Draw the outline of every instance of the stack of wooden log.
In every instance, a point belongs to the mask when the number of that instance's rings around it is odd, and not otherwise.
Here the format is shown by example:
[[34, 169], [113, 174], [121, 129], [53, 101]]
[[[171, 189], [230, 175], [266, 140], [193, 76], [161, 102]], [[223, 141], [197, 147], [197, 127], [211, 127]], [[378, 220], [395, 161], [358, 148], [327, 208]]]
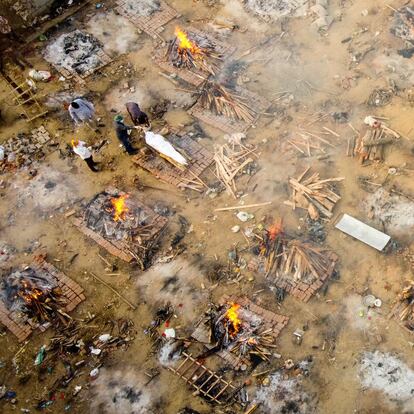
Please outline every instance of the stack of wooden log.
[[216, 167], [216, 171], [215, 172], [217, 177], [224, 185], [230, 194], [235, 198], [237, 198], [237, 189], [235, 181], [236, 177], [242, 173], [245, 167], [254, 161], [252, 156], [258, 157], [255, 153], [256, 147], [249, 148], [240, 143], [241, 144], [226, 144], [218, 146], [215, 146], [214, 159]]
[[344, 180], [344, 177], [340, 177], [325, 179], [320, 179], [319, 173], [308, 174], [310, 168], [308, 168], [297, 178], [289, 178], [289, 184], [292, 189], [292, 195], [291, 200], [284, 202], [295, 210], [296, 207], [306, 209], [311, 219], [318, 220], [321, 216], [325, 218], [331, 218], [333, 214], [333, 209], [337, 203], [341, 198], [334, 190], [332, 183]]
[[385, 146], [392, 144], [401, 137], [397, 132], [391, 129], [378, 120], [372, 117], [366, 117], [375, 120], [370, 123], [368, 129], [364, 135], [355, 136], [351, 138], [348, 143], [347, 155], [350, 156], [359, 157], [361, 164], [363, 164], [368, 161], [384, 161], [384, 156]]
[[402, 325], [410, 331], [414, 332], [414, 280], [408, 282], [407, 286], [402, 290], [397, 299], [396, 305], [393, 311], [394, 317], [402, 323]]
[[319, 279], [324, 279], [324, 275], [332, 270], [332, 258], [327, 250], [309, 243], [293, 239], [281, 232], [273, 236], [269, 231], [264, 237], [263, 248], [260, 253], [266, 257], [265, 266], [266, 277], [273, 275], [276, 277], [285, 276], [291, 277], [295, 280], [300, 280], [311, 283]]
[[262, 332], [255, 332], [252, 334], [242, 335], [237, 338], [235, 343], [232, 344], [229, 348], [230, 351], [240, 356], [253, 356], [261, 358], [264, 361], [270, 361], [269, 357], [272, 355], [272, 348], [276, 348], [274, 335], [272, 337], [272, 329], [268, 329]]
[[213, 82], [206, 82], [201, 92], [200, 101], [203, 108], [207, 109], [218, 115], [223, 115], [229, 118], [242, 121], [247, 123], [251, 123], [254, 121], [256, 114], [255, 110], [250, 107], [245, 103], [243, 98], [230, 92], [228, 89], [223, 86]]

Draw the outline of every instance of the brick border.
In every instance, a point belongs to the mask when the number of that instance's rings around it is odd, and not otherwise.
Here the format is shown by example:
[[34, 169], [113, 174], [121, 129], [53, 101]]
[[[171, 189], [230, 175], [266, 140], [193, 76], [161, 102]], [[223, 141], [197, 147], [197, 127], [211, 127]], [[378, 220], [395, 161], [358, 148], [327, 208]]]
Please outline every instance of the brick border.
[[[184, 81], [197, 87], [199, 87], [210, 77], [210, 73], [201, 70], [180, 68], [175, 66], [164, 57], [168, 48], [168, 44], [163, 50], [155, 49], [154, 61], [165, 71], [170, 74], [176, 75], [176, 76]], [[224, 42], [219, 41], [218, 39], [210, 34], [192, 27], [184, 29], [187, 33], [193, 33], [206, 38], [214, 45], [217, 52], [226, 56], [227, 57], [231, 56], [236, 50], [236, 48]], [[225, 61], [219, 62], [218, 69], [222, 68]]]
[[[84, 289], [73, 280], [46, 261], [37, 261], [39, 262], [34, 262], [29, 266], [34, 270], [40, 272], [48, 272], [53, 278], [57, 280], [57, 285], [62, 289], [62, 295], [66, 298], [68, 302], [64, 310], [67, 313], [73, 311], [80, 303], [86, 299], [83, 293]], [[10, 312], [2, 302], [0, 302], [0, 322], [8, 328], [17, 338], [20, 343], [25, 340], [31, 335], [34, 330], [38, 329], [43, 333], [50, 325], [50, 323], [38, 324], [31, 321], [28, 317], [17, 312]]]
[[173, 144], [182, 149], [190, 156], [189, 165], [185, 170], [181, 170], [173, 165], [157, 154], [149, 157], [141, 153], [133, 157], [132, 161], [139, 166], [149, 172], [157, 178], [163, 181], [173, 185], [179, 188], [191, 183], [205, 171], [213, 162], [213, 154], [186, 134], [172, 133], [167, 136]]
[[211, 111], [202, 107], [200, 101], [197, 101], [187, 112], [194, 117], [207, 124], [230, 134], [240, 132], [245, 132], [253, 125], [257, 122], [261, 114], [267, 110], [272, 104], [264, 98], [253, 92], [251, 92], [244, 88], [237, 87], [232, 92], [247, 99], [247, 104], [256, 110], [257, 114], [253, 121], [249, 123], [239, 120], [232, 119], [224, 116], [215, 114]]
[[117, 0], [116, 3], [117, 5], [115, 9], [119, 14], [123, 16], [129, 20], [141, 30], [146, 33], [153, 38], [157, 38], [159, 34], [164, 30], [164, 25], [175, 18], [180, 16], [177, 12], [163, 0], [160, 1], [160, 10], [155, 12], [149, 16], [141, 16], [126, 9], [126, 0]]

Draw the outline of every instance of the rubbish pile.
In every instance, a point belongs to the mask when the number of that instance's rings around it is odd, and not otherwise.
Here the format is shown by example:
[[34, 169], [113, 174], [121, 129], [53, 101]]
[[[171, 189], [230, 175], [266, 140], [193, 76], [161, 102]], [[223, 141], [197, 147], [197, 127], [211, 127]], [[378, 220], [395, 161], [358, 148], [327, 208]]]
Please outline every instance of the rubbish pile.
[[30, 134], [19, 133], [5, 142], [0, 148], [0, 172], [4, 173], [8, 171], [13, 171], [20, 168], [30, 166], [34, 161], [38, 161], [45, 157], [55, 143], [51, 139], [50, 135], [43, 126], [39, 127], [39, 128], [32, 130]]
[[328, 219], [334, 216], [332, 212], [336, 204], [341, 198], [337, 193], [332, 185], [332, 183], [343, 181], [344, 177], [340, 177], [325, 179], [320, 179], [319, 173], [308, 174], [310, 169], [310, 167], [296, 178], [289, 178], [289, 184], [292, 189], [291, 201], [285, 201], [285, 204], [291, 206], [293, 210], [297, 207], [307, 210], [310, 218], [317, 221], [321, 216]]
[[98, 40], [90, 34], [79, 30], [74, 30], [73, 32], [60, 35], [56, 40], [47, 46], [44, 56], [46, 60], [58, 67], [62, 67], [70, 72], [75, 72], [79, 75], [82, 75], [91, 70], [92, 70], [101, 65], [101, 59], [98, 54], [102, 51], [102, 46]]
[[276, 20], [285, 16], [294, 15], [297, 10], [306, 3], [300, 0], [243, 0], [246, 8], [253, 13], [257, 15], [267, 21], [272, 20]]

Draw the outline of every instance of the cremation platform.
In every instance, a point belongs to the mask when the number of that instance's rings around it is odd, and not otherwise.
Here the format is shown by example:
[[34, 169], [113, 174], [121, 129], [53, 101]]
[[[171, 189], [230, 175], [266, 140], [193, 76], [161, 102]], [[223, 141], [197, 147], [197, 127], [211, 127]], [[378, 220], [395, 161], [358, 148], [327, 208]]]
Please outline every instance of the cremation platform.
[[[165, 72], [176, 76], [184, 81], [197, 87], [201, 86], [210, 76], [209, 72], [194, 68], [193, 69], [181, 68], [173, 65], [173, 63], [169, 61], [166, 55], [168, 48], [168, 44], [167, 47], [163, 49], [157, 49], [155, 53], [154, 60]], [[236, 48], [224, 42], [220, 41], [210, 34], [191, 27], [185, 29], [185, 33], [188, 34], [189, 39], [191, 40], [192, 35], [195, 36], [206, 39], [211, 45], [214, 45], [214, 50], [218, 55], [222, 55], [226, 58], [230, 57], [235, 52]], [[223, 65], [224, 60], [220, 60], [217, 69], [220, 69]]]
[[[304, 302], [308, 302], [322, 287], [332, 275], [334, 273], [338, 257], [334, 252], [326, 252], [327, 256], [327, 259], [331, 261], [329, 269], [325, 272], [321, 274], [319, 278], [312, 281], [312, 283], [308, 283], [300, 280], [296, 280], [290, 275], [280, 275], [272, 279], [273, 284], [287, 293]], [[264, 274], [265, 258], [261, 256], [256, 256], [248, 263], [248, 269], [253, 272], [260, 272]]]
[[205, 169], [213, 162], [213, 154], [202, 146], [196, 141], [191, 138], [188, 134], [178, 132], [176, 133], [170, 133], [166, 137], [174, 147], [181, 151], [188, 162], [187, 168], [182, 170], [173, 165], [158, 154], [153, 151], [149, 154], [140, 153], [133, 158], [133, 162], [151, 173], [157, 178], [162, 180], [179, 188], [186, 188], [193, 189], [197, 191], [201, 191], [202, 183], [198, 177], [202, 174]]
[[[141, 30], [153, 38], [157, 38], [159, 34], [164, 30], [163, 26], [173, 19], [178, 17], [178, 13], [164, 1], [161, 0], [159, 9], [146, 16], [141, 15], [138, 7], [134, 9], [131, 4], [131, 0], [117, 0], [116, 5], [117, 3], [116, 11], [129, 20]], [[135, 1], [135, 5], [139, 6], [139, 2]]]
[[[250, 313], [252, 318], [258, 318], [260, 321], [260, 326], [262, 331], [267, 331], [267, 329], [275, 342], [282, 330], [287, 324], [290, 319], [286, 316], [277, 314], [271, 311], [269, 311], [255, 304], [246, 297], [229, 296], [225, 295], [220, 301], [222, 304], [229, 303], [235, 303], [240, 305], [241, 309]], [[251, 364], [250, 360], [246, 357], [241, 357], [226, 349], [223, 349], [215, 353], [225, 361], [233, 368], [237, 370], [245, 368]], [[191, 336], [198, 341], [204, 344], [207, 349], [212, 349], [214, 344], [210, 344], [210, 337], [208, 327], [204, 324], [202, 320]]]
[[250, 127], [256, 123], [260, 116], [260, 114], [266, 112], [272, 104], [269, 101], [253, 92], [248, 91], [247, 89], [236, 86], [231, 92], [245, 99], [246, 104], [256, 111], [256, 118], [250, 123], [241, 120], [237, 120], [213, 113], [211, 110], [203, 108], [199, 100], [188, 111], [188, 113], [199, 120], [211, 126], [219, 129], [229, 134], [241, 132], [246, 132]]
[[[65, 301], [65, 305], [62, 310], [67, 313], [73, 311], [78, 304], [85, 300], [82, 287], [52, 265], [40, 259], [39, 261], [35, 262], [21, 270], [31, 269], [35, 276], [44, 280], [49, 280], [51, 284], [54, 284], [61, 289], [62, 295]], [[49, 322], [39, 324], [35, 322], [19, 309], [10, 309], [3, 298], [0, 302], [0, 322], [8, 328], [17, 338], [20, 343], [28, 338], [34, 330], [38, 329], [43, 332], [50, 326]], [[7, 274], [3, 272], [3, 279], [14, 272], [19, 271], [19, 269], [13, 269]]]
[[[143, 270], [148, 266], [159, 239], [168, 221], [165, 217], [159, 215], [132, 196], [113, 188], [109, 188], [105, 191], [97, 194], [86, 206], [80, 216], [72, 219], [73, 223], [87, 236], [94, 240], [111, 254], [127, 262], [136, 261]], [[125, 198], [125, 206], [127, 210], [123, 219], [115, 220], [114, 213], [111, 200], [119, 199], [121, 197]]]
[[74, 78], [82, 83], [88, 76], [112, 62], [112, 58], [106, 54], [101, 43], [88, 32], [76, 29], [72, 32], [61, 34], [50, 42], [43, 53], [45, 59], [63, 76], [68, 79]]

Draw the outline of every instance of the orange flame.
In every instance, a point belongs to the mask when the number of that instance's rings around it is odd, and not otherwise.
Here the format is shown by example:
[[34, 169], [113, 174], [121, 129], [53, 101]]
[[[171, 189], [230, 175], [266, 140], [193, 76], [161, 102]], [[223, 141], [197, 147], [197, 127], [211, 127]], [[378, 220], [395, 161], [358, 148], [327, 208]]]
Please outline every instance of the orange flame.
[[275, 240], [275, 239], [283, 230], [282, 219], [280, 219], [274, 223], [268, 230], [268, 233], [270, 240]]
[[241, 321], [238, 316], [238, 309], [240, 308], [240, 304], [232, 303], [230, 308], [227, 310], [226, 315], [225, 315], [227, 319], [231, 324], [231, 330], [230, 335], [234, 336], [238, 333], [240, 329]]
[[34, 301], [38, 299], [43, 295], [43, 291], [38, 288], [32, 286], [29, 282], [25, 281], [22, 281], [22, 285], [23, 289], [19, 292], [19, 296], [21, 296], [27, 304], [29, 304]]
[[201, 50], [196, 44], [189, 40], [187, 34], [182, 30], [178, 27], [176, 27], [175, 31], [175, 35], [180, 42], [178, 47], [182, 50], [188, 49], [193, 55], [201, 54]]
[[125, 218], [126, 213], [130, 210], [126, 207], [125, 203], [128, 196], [127, 194], [123, 195], [122, 195], [117, 198], [111, 198], [111, 203], [114, 211], [114, 215], [113, 220], [116, 221], [122, 220], [124, 222]]

